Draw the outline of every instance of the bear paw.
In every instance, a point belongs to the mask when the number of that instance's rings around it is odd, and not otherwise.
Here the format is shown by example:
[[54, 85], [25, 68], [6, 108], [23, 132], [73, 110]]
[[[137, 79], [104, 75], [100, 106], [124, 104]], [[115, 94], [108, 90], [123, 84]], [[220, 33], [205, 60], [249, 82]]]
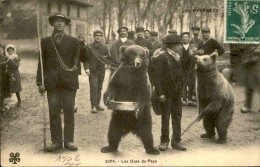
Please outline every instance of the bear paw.
[[204, 134], [203, 135], [202, 133], [201, 138], [214, 138], [216, 136], [214, 135], [210, 135], [206, 133]]
[[217, 145], [218, 144], [222, 144], [227, 143], [227, 139], [220, 139], [220, 138], [216, 140]]
[[160, 151], [159, 150], [155, 148], [150, 148], [152, 149], [147, 149], [146, 152], [148, 154], [155, 155], [159, 155], [160, 153]]
[[103, 153], [116, 152], [117, 150], [116, 149], [112, 149], [108, 146], [104, 146], [106, 147], [101, 148], [101, 152]]

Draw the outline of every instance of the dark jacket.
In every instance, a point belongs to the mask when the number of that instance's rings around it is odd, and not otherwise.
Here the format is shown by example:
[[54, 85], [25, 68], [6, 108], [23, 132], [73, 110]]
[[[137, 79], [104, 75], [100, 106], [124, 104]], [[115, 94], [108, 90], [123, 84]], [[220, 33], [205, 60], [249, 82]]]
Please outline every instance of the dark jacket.
[[87, 56], [87, 60], [84, 64], [84, 68], [85, 70], [88, 69], [92, 72], [99, 70], [104, 70], [106, 65], [99, 60], [97, 58], [92, 51], [92, 49], [98, 53], [96, 54], [98, 54], [105, 58], [110, 60], [110, 54], [107, 47], [101, 43], [94, 42], [88, 45], [85, 49], [85, 55]]
[[156, 42], [152, 43], [152, 52], [153, 54], [155, 50], [161, 48], [162, 44], [162, 43], [158, 41], [154, 41]]
[[112, 45], [110, 50], [112, 62], [118, 65], [120, 65], [121, 62], [120, 57], [120, 47], [123, 46], [127, 46], [134, 45], [134, 42], [130, 40], [127, 40], [127, 41], [123, 43], [121, 40], [116, 40], [118, 41], [115, 41]]
[[[45, 87], [47, 91], [52, 89], [56, 87], [63, 87], [65, 88], [74, 90], [79, 88], [79, 84], [78, 79], [79, 69], [78, 69], [74, 71], [65, 71], [61, 66], [58, 60], [58, 58], [51, 40], [51, 37], [49, 37], [42, 39], [41, 44], [44, 74], [44, 79]], [[67, 67], [72, 68], [74, 64], [75, 60], [75, 58], [79, 53], [80, 57], [80, 61], [86, 61], [87, 59], [82, 52], [81, 46], [82, 48], [82, 46], [79, 41], [75, 38], [64, 34], [60, 43], [57, 43], [54, 41], [56, 47], [61, 57], [61, 58]], [[40, 58], [39, 60], [37, 74], [37, 85], [42, 85]]]
[[180, 87], [182, 83], [181, 66], [180, 62], [177, 62], [172, 55], [170, 55], [168, 51], [164, 51], [161, 55], [151, 61], [154, 62], [148, 65], [153, 65], [154, 70], [152, 75], [153, 81], [157, 95], [160, 96], [162, 95], [171, 96], [175, 94], [181, 94], [181, 87]]
[[152, 56], [153, 48], [151, 42], [143, 38], [138, 38], [134, 40], [134, 42], [135, 44], [140, 46], [145, 47], [149, 50], [149, 56], [151, 57]]
[[204, 53], [202, 54], [206, 55], [209, 55], [215, 51], [217, 49], [219, 56], [223, 54], [225, 51], [224, 49], [215, 39], [211, 38], [200, 46], [199, 45], [198, 50], [203, 49], [204, 49]]
[[197, 46], [197, 47], [201, 47], [203, 44], [202, 40], [198, 38], [193, 37], [190, 41], [190, 44], [193, 44]]

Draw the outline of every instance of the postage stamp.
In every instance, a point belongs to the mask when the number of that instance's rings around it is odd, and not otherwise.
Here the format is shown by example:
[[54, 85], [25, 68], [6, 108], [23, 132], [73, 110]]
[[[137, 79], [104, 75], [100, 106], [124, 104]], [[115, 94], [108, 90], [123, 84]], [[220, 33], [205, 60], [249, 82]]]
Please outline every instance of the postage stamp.
[[225, 30], [224, 39], [224, 43], [253, 43], [257, 44], [260, 43], [260, 0], [225, 0], [225, 27], [224, 32]]

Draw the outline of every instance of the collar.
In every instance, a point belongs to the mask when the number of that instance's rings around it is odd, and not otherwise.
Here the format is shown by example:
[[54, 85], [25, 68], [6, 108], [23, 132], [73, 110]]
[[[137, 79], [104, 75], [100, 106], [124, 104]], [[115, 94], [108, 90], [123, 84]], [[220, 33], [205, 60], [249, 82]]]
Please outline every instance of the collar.
[[60, 43], [64, 35], [64, 31], [61, 32], [57, 31], [54, 30], [52, 36], [53, 36], [53, 40], [57, 43]]
[[180, 55], [172, 50], [168, 48], [166, 48], [166, 51], [172, 56], [173, 56], [176, 61], [179, 62], [180, 58]]
[[196, 70], [197, 72], [198, 79], [205, 80], [203, 81], [208, 81], [212, 79], [213, 77], [214, 79], [216, 75], [217, 76], [218, 73], [216, 69], [213, 69], [209, 71], [204, 71]]
[[184, 49], [187, 50], [188, 50], [189, 46], [189, 43], [185, 44], [183, 44]]
[[120, 38], [120, 41], [124, 43], [127, 41], [127, 37], [122, 37], [124, 38]]
[[209, 39], [205, 41], [203, 39], [203, 44], [207, 43], [210, 39], [211, 41], [211, 38], [209, 38]]

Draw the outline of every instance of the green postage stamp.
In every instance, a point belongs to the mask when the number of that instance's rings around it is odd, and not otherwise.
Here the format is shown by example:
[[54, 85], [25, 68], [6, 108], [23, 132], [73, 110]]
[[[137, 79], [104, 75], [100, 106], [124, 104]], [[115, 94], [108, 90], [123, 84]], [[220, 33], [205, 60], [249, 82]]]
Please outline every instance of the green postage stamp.
[[225, 29], [224, 42], [227, 43], [252, 43], [259, 44], [260, 42], [260, 0], [225, 0]]

